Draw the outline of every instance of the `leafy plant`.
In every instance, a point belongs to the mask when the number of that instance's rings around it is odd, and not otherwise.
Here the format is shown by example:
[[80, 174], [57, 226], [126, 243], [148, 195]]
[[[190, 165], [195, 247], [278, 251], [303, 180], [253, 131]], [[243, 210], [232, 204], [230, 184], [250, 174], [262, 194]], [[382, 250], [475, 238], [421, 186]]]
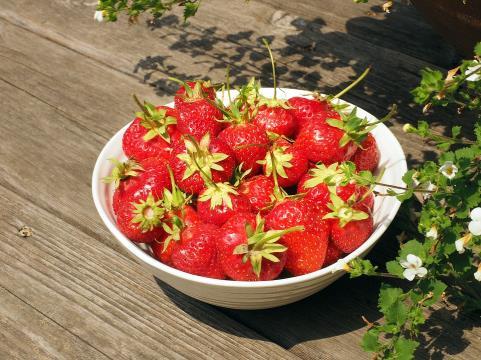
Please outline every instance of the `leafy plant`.
[[363, 350], [375, 353], [375, 359], [412, 359], [419, 344], [417, 340], [421, 326], [426, 320], [426, 310], [440, 300], [453, 299], [463, 311], [481, 311], [481, 61], [481, 42], [475, 48], [475, 59], [464, 61], [445, 75], [438, 70], [426, 69], [421, 72], [422, 78], [420, 84], [412, 92], [415, 101], [424, 107], [422, 112], [427, 113], [430, 108], [437, 106], [455, 106], [459, 114], [467, 112], [475, 118], [473, 136], [469, 139], [461, 137], [461, 126], [455, 125], [448, 136], [437, 133], [431, 129], [427, 120], [419, 121], [417, 125], [405, 124], [404, 130], [434, 144], [440, 152], [438, 161], [428, 161], [418, 168], [409, 170], [404, 176], [405, 187], [395, 187], [380, 183], [368, 172], [356, 173], [349, 164], [343, 167], [343, 174], [346, 181], [353, 179], [364, 184], [374, 186], [381, 196], [395, 196], [404, 203], [405, 209], [414, 207], [414, 194], [419, 194], [420, 208], [416, 218], [417, 231], [411, 235], [403, 234], [396, 259], [386, 262], [383, 273], [368, 260], [357, 259], [347, 264], [341, 262], [339, 266], [348, 271], [352, 278], [364, 275], [408, 280], [408, 286], [402, 288], [386, 283], [381, 286], [378, 307], [383, 316], [383, 321], [373, 323], [365, 319], [368, 329], [362, 340]]

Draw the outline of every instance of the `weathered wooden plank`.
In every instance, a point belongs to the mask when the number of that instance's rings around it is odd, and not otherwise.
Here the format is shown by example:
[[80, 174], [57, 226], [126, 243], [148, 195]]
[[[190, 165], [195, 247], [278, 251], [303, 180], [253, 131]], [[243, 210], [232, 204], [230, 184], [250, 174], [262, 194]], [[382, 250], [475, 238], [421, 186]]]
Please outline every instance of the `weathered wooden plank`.
[[[4, 188], [0, 188], [0, 200], [2, 204], [0, 211], [0, 286], [32, 308], [30, 312], [45, 315], [45, 321], [53, 321], [65, 331], [87, 343], [109, 357], [117, 359], [135, 358], [150, 359], [158, 358], [237, 359], [263, 358], [266, 352], [277, 358], [295, 358], [295, 356], [207, 305], [187, 298], [179, 298], [173, 289], [159, 289], [154, 279], [137, 264], [33, 204]], [[7, 322], [16, 332], [30, 331], [34, 334], [34, 323], [31, 330], [25, 324], [30, 315], [26, 311], [18, 322]], [[21, 224], [28, 224], [34, 229], [34, 236], [27, 238], [16, 236], [17, 229]], [[68, 352], [57, 348], [59, 355], [67, 357]], [[1, 308], [0, 314], [7, 312], [9, 308]], [[32, 316], [32, 322], [41, 315]], [[36, 346], [42, 346], [40, 338]], [[54, 336], [53, 332], [47, 336]]]
[[104, 359], [109, 359], [106, 355], [97, 350], [81, 339], [70, 333], [53, 321], [28, 305], [4, 288], [0, 286], [0, 358], [5, 359], [83, 359], [87, 360]]

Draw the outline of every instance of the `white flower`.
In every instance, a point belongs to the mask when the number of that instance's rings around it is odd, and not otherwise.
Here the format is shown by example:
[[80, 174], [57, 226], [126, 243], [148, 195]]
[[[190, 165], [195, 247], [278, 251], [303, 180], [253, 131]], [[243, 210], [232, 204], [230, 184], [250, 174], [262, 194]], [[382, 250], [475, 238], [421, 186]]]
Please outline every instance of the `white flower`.
[[468, 225], [468, 228], [471, 233], [472, 234], [476, 236], [481, 235], [481, 207], [476, 207], [478, 208], [475, 208], [471, 211], [470, 216], [472, 220]]
[[478, 267], [477, 271], [474, 274], [474, 276], [476, 280], [481, 282], [481, 263]]
[[476, 65], [468, 67], [467, 68], [465, 72], [466, 75], [474, 72], [478, 71], [477, 73], [471, 75], [466, 78], [466, 81], [477, 81], [481, 79], [481, 74], [479, 71], [479, 69], [481, 69], [481, 64], [476, 60], [472, 61], [477, 64], [479, 65]]
[[432, 225], [432, 226], [428, 232], [426, 233], [426, 237], [430, 237], [431, 238], [436, 239], [438, 238], [438, 234], [437, 227], [434, 225]]
[[412, 125], [408, 123], [404, 124], [402, 128], [403, 132], [406, 132], [407, 133], [411, 131], [412, 127]]
[[[437, 190], [437, 186], [433, 184], [430, 181], [424, 184], [423, 184], [422, 188], [425, 190], [431, 191], [435, 191]], [[432, 194], [433, 193], [427, 192], [423, 192], [422, 195], [423, 199], [426, 200], [430, 198]]]
[[446, 161], [440, 168], [439, 170], [445, 177], [449, 179], [453, 179], [458, 171], [458, 168], [450, 161]]
[[470, 233], [468, 233], [461, 238], [455, 241], [455, 247], [459, 254], [463, 254], [465, 252], [465, 248], [468, 243], [471, 239], [472, 238], [472, 234]]
[[422, 267], [422, 260], [417, 256], [412, 254], [408, 254], [406, 260], [400, 260], [400, 264], [404, 269], [403, 275], [407, 280], [411, 281], [417, 276], [420, 278], [424, 277], [427, 273], [427, 269], [424, 267]]
[[94, 20], [99, 21], [97, 22], [102, 22], [103, 20], [103, 11], [95, 11], [94, 16]]

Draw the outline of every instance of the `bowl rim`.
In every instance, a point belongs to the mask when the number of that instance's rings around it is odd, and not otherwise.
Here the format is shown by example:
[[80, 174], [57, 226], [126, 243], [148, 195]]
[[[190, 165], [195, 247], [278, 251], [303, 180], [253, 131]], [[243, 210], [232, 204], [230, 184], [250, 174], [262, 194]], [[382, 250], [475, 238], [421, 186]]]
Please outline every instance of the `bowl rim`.
[[[138, 260], [174, 277], [200, 284], [228, 288], [268, 288], [296, 284], [320, 278], [326, 275], [344, 272], [342, 265], [361, 255], [376, 243], [394, 219], [402, 203], [396, 199], [388, 214], [363, 244], [351, 253], [326, 267], [307, 274], [286, 278], [263, 281], [240, 281], [215, 279], [192, 274], [181, 271], [163, 263], [147, 253], [121, 233], [117, 226], [110, 219], [106, 211], [101, 204], [100, 196], [102, 189], [105, 184], [100, 181], [100, 173], [105, 161], [109, 156], [107, 152], [114, 142], [119, 133], [123, 134], [131, 122], [129, 122], [112, 136], [102, 149], [96, 161], [92, 175], [92, 195], [95, 206], [102, 220], [108, 229], [121, 244], [125, 248]], [[390, 145], [396, 147], [400, 157], [395, 166], [404, 174], [408, 169], [404, 152], [398, 140], [388, 127], [381, 123], [376, 126], [390, 133], [395, 141]], [[285, 93], [295, 92], [294, 96], [309, 97], [313, 93], [306, 90], [287, 88], [276, 88]], [[354, 104], [338, 99], [339, 103], [355, 106]], [[361, 108], [356, 107], [375, 119], [373, 115]], [[272, 91], [273, 88], [265, 88], [261, 91]], [[172, 101], [164, 106], [173, 106]]]

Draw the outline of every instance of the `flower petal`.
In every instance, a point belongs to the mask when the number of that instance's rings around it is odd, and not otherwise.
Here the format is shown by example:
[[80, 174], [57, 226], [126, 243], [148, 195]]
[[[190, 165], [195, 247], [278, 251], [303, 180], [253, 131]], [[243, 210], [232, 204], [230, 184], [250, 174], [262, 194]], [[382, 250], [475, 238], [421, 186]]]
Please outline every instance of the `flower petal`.
[[473, 220], [477, 221], [481, 221], [481, 207], [477, 207], [473, 209], [472, 209], [470, 214], [470, 218]]
[[406, 269], [405, 271], [404, 269], [403, 275], [408, 281], [412, 281], [416, 275], [416, 270], [414, 269]]
[[418, 256], [411, 254], [410, 253], [407, 257], [407, 260], [417, 268], [418, 268], [422, 265], [422, 261]]
[[425, 267], [421, 267], [417, 269], [416, 275], [421, 278], [425, 276], [426, 276], [427, 272], [427, 269]]
[[457, 250], [459, 254], [461, 254], [465, 252], [464, 246], [464, 242], [463, 239], [459, 239], [455, 241], [455, 245], [456, 249]]
[[407, 268], [409, 268], [411, 264], [407, 261], [405, 260], [401, 260], [400, 263], [401, 266], [406, 269]]
[[474, 276], [476, 280], [481, 282], [481, 270], [480, 272], [479, 270], [475, 272], [474, 275]]
[[481, 221], [472, 221], [468, 224], [468, 228], [471, 233], [476, 236], [481, 235]]

